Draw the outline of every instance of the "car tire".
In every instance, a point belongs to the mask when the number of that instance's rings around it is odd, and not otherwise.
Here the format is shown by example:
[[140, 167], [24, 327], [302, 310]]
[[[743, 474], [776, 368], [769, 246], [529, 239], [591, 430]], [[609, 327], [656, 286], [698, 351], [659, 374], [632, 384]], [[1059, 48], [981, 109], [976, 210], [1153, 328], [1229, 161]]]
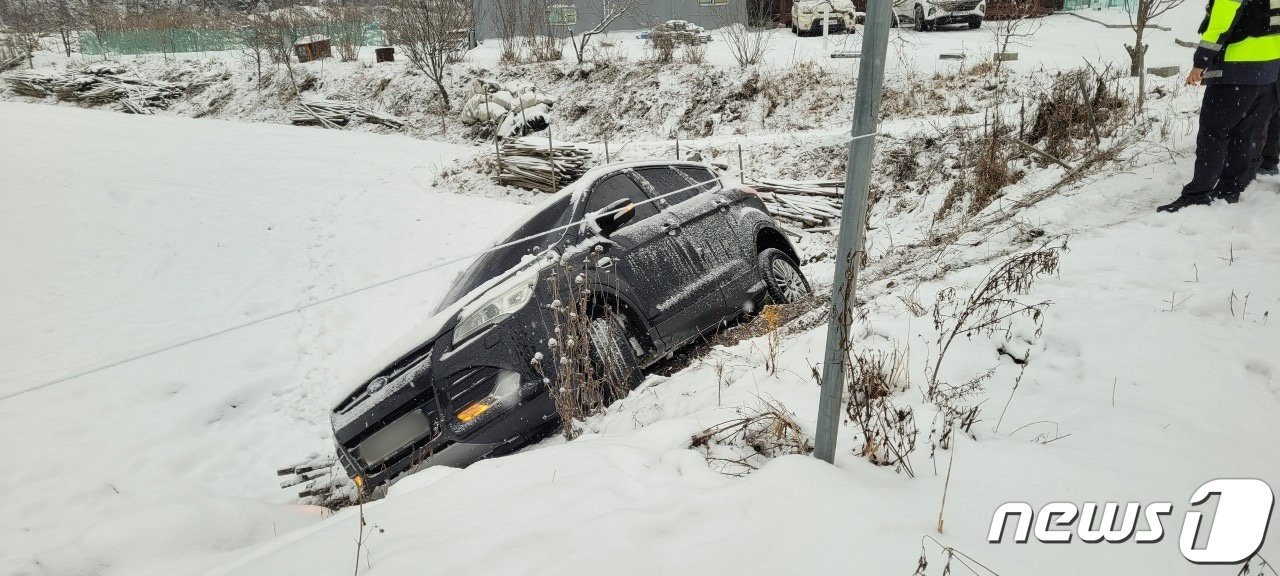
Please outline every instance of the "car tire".
[[982, 19], [978, 18], [974, 18], [969, 21], [968, 25], [970, 29], [979, 29], [982, 24]]
[[[595, 376], [617, 383], [617, 388], [629, 391], [639, 386], [643, 379], [635, 352], [630, 341], [629, 329], [625, 317], [615, 314], [611, 314], [591, 319], [589, 348]], [[615, 398], [608, 392], [615, 388], [609, 385], [606, 389], [606, 398], [611, 402], [620, 398]]]
[[915, 24], [914, 26], [916, 31], [921, 32], [928, 31], [929, 27], [924, 17], [924, 13], [923, 9], [920, 5], [916, 5], [914, 10]]
[[766, 286], [766, 292], [769, 302], [777, 304], [785, 304], [795, 302], [811, 292], [810, 286], [796, 262], [784, 252], [776, 248], [767, 248], [758, 254], [758, 266]]

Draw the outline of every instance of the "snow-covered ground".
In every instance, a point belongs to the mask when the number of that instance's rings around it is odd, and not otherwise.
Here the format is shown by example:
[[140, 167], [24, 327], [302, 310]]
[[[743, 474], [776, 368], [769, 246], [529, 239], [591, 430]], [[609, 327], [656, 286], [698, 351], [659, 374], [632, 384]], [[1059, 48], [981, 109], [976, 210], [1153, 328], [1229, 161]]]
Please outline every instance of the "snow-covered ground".
[[[437, 468], [406, 478], [384, 500], [336, 512], [300, 505], [277, 485], [274, 469], [331, 446], [326, 415], [333, 392], [428, 314], [457, 268], [442, 269], [44, 388], [36, 386], [427, 267], [482, 246], [523, 210], [516, 204], [459, 195], [501, 196], [451, 185], [437, 174], [476, 156], [477, 148], [400, 136], [0, 103], [0, 406], [0, 542], [0, 574], [509, 574], [701, 574], [912, 573], [928, 535], [1002, 574], [1236, 574], [1238, 566], [1193, 566], [1179, 554], [1177, 534], [1192, 491], [1211, 478], [1249, 476], [1279, 487], [1280, 335], [1269, 314], [1280, 307], [1280, 179], [1262, 179], [1234, 206], [1193, 207], [1171, 216], [1152, 212], [1190, 176], [1189, 133], [1197, 93], [1189, 89], [1151, 103], [1168, 135], [1148, 137], [1148, 151], [1015, 215], [1009, 228], [961, 240], [925, 266], [931, 273], [879, 278], [862, 288], [866, 319], [857, 325], [859, 348], [906, 351], [908, 387], [895, 400], [915, 409], [920, 432], [911, 478], [860, 459], [854, 427], [842, 426], [836, 467], [802, 456], [779, 457], [743, 478], [720, 475], [690, 445], [690, 436], [766, 399], [781, 403], [811, 435], [819, 396], [812, 369], [822, 361], [823, 330], [800, 330], [782, 339], [778, 370], [765, 369], [766, 337], [718, 348], [672, 377], [651, 376], [641, 388], [586, 424], [589, 433], [569, 443], [553, 438], [520, 453], [458, 470]], [[1038, 280], [1027, 300], [1051, 300], [1039, 339], [1025, 329], [956, 343], [943, 375], [957, 383], [997, 367], [981, 396], [981, 421], [950, 450], [929, 457], [933, 409], [920, 398], [937, 335], [930, 316], [912, 314], [907, 301], [931, 306], [936, 292], [950, 286], [967, 295], [1000, 255], [1025, 246], [1029, 228], [1071, 237], [1058, 274]], [[1164, 540], [1155, 544], [987, 544], [986, 535], [995, 508], [1009, 501], [1174, 502]], [[1025, 81], [1048, 69], [1123, 58], [1124, 32], [1057, 15], [1023, 52], [1013, 72]], [[941, 191], [914, 209], [873, 213], [869, 245], [875, 274], [899, 244], [925, 241]], [[916, 54], [921, 74], [933, 74], [938, 51], [982, 51], [991, 34], [985, 32], [897, 33], [896, 53]], [[792, 148], [782, 156], [796, 162], [814, 142], [835, 142], [836, 129], [714, 135], [701, 144], [716, 146], [739, 140]], [[1191, 53], [1171, 40], [1191, 36], [1200, 8], [1185, 6], [1164, 23], [1183, 33], [1154, 32], [1149, 65], [1186, 64]], [[835, 67], [853, 63], [822, 58], [821, 38], [805, 38], [791, 51]], [[946, 555], [930, 541], [924, 574], [942, 574]], [[1014, 187], [1009, 198], [1055, 180], [1055, 167]], [[814, 281], [830, 284], [829, 260], [805, 267]], [[893, 137], [920, 127], [898, 118], [884, 128]], [[360, 557], [355, 550], [361, 511], [370, 528]], [[1015, 392], [1019, 367], [1000, 348], [1030, 356]], [[935, 531], [949, 467], [944, 532]], [[1280, 543], [1272, 537], [1261, 555], [1280, 561]], [[729, 67], [713, 41], [712, 66]], [[775, 65], [788, 62], [775, 44]]]

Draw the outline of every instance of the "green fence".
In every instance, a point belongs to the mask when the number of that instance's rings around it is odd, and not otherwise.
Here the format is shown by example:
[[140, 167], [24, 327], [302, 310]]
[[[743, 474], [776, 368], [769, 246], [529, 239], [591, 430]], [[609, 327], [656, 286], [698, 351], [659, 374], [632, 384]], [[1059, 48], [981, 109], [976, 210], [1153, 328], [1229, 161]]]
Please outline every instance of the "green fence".
[[1063, 5], [1064, 10], [1100, 9], [1111, 8], [1127, 9], [1135, 0], [1064, 0]]
[[[88, 55], [101, 55], [104, 50], [111, 54], [133, 55], [159, 53], [205, 52], [237, 50], [243, 47], [239, 32], [231, 30], [189, 29], [161, 29], [157, 30], [135, 30], [105, 33], [100, 42], [96, 34], [88, 32], [82, 33], [79, 38], [81, 53]], [[291, 42], [303, 36], [323, 34], [337, 42], [347, 36], [346, 28], [338, 26], [332, 27], [318, 26], [291, 30]], [[357, 46], [385, 46], [385, 33], [377, 23], [364, 24]]]

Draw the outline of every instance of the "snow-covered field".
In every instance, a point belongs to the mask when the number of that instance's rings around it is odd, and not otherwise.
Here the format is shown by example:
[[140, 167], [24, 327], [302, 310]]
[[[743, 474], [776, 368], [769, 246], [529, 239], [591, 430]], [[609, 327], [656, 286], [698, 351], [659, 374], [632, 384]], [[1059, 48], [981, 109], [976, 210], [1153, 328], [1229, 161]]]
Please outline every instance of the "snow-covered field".
[[[819, 397], [812, 369], [821, 362], [824, 329], [798, 330], [781, 340], [778, 370], [766, 370], [767, 337], [715, 349], [672, 377], [652, 376], [632, 394], [586, 424], [589, 433], [569, 443], [554, 438], [514, 455], [458, 469], [431, 468], [395, 484], [386, 499], [336, 512], [297, 504], [292, 492], [279, 489], [274, 469], [330, 447], [327, 413], [334, 392], [430, 312], [458, 268], [449, 267], [293, 313], [294, 308], [430, 266], [481, 247], [524, 210], [489, 191], [441, 184], [439, 173], [475, 157], [477, 148], [393, 135], [0, 103], [0, 457], [0, 575], [259, 574], [911, 574], [925, 550], [928, 575], [943, 574], [946, 555], [928, 536], [955, 548], [999, 574], [1237, 574], [1238, 566], [1193, 566], [1178, 551], [1178, 533], [1192, 491], [1214, 477], [1259, 478], [1279, 487], [1280, 327], [1269, 319], [1280, 307], [1280, 179], [1262, 179], [1234, 206], [1193, 207], [1171, 216], [1153, 213], [1190, 175], [1188, 126], [1198, 95], [1191, 89], [1151, 103], [1169, 132], [1159, 150], [1090, 178], [1013, 216], [1010, 227], [958, 241], [916, 276], [880, 278], [862, 288], [866, 318], [856, 326], [859, 348], [907, 352], [907, 382], [897, 401], [915, 409], [920, 432], [911, 478], [859, 458], [855, 427], [842, 426], [836, 467], [805, 456], [784, 456], [741, 478], [718, 474], [690, 444], [690, 436], [769, 399], [787, 407], [811, 436]], [[981, 420], [951, 449], [929, 456], [934, 409], [920, 398], [937, 337], [931, 316], [913, 314], [907, 301], [929, 307], [940, 289], [969, 293], [999, 256], [1024, 247], [1029, 228], [1071, 237], [1058, 274], [1037, 280], [1027, 300], [1050, 300], [1040, 338], [1024, 329], [956, 342], [943, 373], [957, 383], [997, 367], [981, 396]], [[1010, 501], [1173, 502], [1159, 544], [990, 544], [985, 539], [995, 508]], [[1125, 32], [1057, 15], [1013, 66], [1016, 77], [1122, 57]], [[873, 260], [893, 254], [897, 243], [923, 241], [941, 192], [920, 209], [875, 212], [868, 247]], [[990, 33], [962, 31], [922, 35], [902, 31], [894, 48], [931, 74], [938, 50], [980, 52]], [[1171, 40], [1191, 37], [1199, 7], [1185, 7], [1165, 24], [1185, 33], [1155, 32], [1149, 65], [1186, 64], [1191, 52]], [[810, 133], [715, 134], [703, 143], [790, 142], [788, 161], [837, 136], [833, 129]], [[806, 38], [773, 63], [822, 55], [821, 38]], [[278, 313], [281, 317], [167, 351], [165, 347]], [[59, 380], [100, 365], [157, 351], [155, 355], [64, 382]], [[805, 267], [815, 283], [830, 284], [830, 259]], [[1027, 179], [1010, 197], [1056, 179], [1054, 169]], [[908, 118], [885, 126], [891, 136], [919, 128]], [[1280, 543], [1273, 536], [1260, 554], [1280, 562]], [[363, 552], [356, 557], [361, 512], [369, 526]], [[948, 467], [944, 531], [936, 531]], [[727, 69], [724, 51], [712, 50], [709, 63]], [[999, 349], [1028, 358], [1024, 370]]]

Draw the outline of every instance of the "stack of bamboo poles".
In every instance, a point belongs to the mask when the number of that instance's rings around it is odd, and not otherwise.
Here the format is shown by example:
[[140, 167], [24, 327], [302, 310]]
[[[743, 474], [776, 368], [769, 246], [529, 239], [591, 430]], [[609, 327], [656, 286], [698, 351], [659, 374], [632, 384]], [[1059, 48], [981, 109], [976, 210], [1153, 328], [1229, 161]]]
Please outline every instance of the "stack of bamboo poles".
[[169, 101], [182, 95], [186, 89], [183, 85], [123, 76], [106, 69], [89, 69], [84, 72], [70, 71], [60, 74], [28, 70], [11, 75], [5, 78], [11, 89], [18, 94], [34, 97], [55, 96], [62, 100], [98, 105], [118, 102], [126, 112], [149, 114], [154, 108], [166, 108]]
[[299, 99], [291, 111], [290, 116], [291, 123], [302, 125], [321, 125], [327, 128], [335, 128], [346, 125], [352, 118], [359, 118], [365, 121], [379, 124], [393, 128], [400, 128], [403, 124], [403, 120], [394, 116], [359, 107], [353, 102], [310, 99]]
[[555, 192], [578, 179], [588, 170], [592, 155], [590, 150], [578, 144], [566, 142], [562, 143], [540, 138], [526, 137], [503, 141], [497, 156], [499, 171], [496, 179], [499, 184], [547, 192]]
[[843, 202], [843, 181], [816, 181], [800, 182], [760, 180], [746, 183], [760, 192], [767, 192], [772, 195], [765, 200], [766, 206], [775, 217], [798, 223], [805, 228], [814, 228], [829, 225], [840, 218]]
[[17, 67], [27, 60], [27, 56], [24, 54], [17, 54], [8, 59], [0, 59], [0, 71], [6, 71]]

